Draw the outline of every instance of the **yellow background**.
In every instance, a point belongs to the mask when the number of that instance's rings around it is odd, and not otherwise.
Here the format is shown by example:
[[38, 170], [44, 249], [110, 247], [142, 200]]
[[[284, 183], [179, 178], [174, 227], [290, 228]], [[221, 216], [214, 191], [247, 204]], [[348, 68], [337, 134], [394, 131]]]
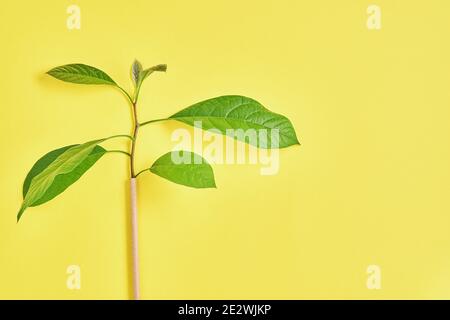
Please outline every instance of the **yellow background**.
[[[450, 298], [450, 147], [450, 59], [448, 1], [375, 1], [382, 8], [382, 30], [372, 32], [366, 28], [368, 0], [327, 1], [269, 0], [185, 1], [47, 1], [5, 2], [0, 5], [1, 174], [0, 241], [0, 298], [56, 298], [60, 299], [129, 298], [127, 211], [127, 160], [120, 154], [108, 154], [63, 194], [47, 204], [27, 210], [18, 225], [15, 219], [20, 204], [23, 178], [37, 159], [47, 152], [61, 146], [130, 131], [130, 112], [125, 100], [117, 90], [104, 86], [85, 86], [63, 83], [43, 74], [52, 67], [78, 61], [99, 67], [130, 90], [129, 67], [135, 57], [147, 66], [167, 62], [168, 73], [154, 75], [142, 86], [140, 119], [163, 118], [197, 101], [224, 94], [241, 94], [255, 98], [270, 109], [291, 118], [303, 146], [282, 149], [280, 174], [261, 177], [258, 165], [214, 165], [218, 190], [197, 190], [175, 185], [149, 173], [139, 177], [141, 283], [143, 299], [187, 298]], [[162, 123], [143, 128], [140, 135], [137, 164], [142, 169], [174, 146], [169, 134], [183, 124]], [[373, 264], [382, 267], [382, 290], [368, 290], [366, 268]], [[66, 289], [66, 267], [72, 264], [81, 266], [81, 290]], [[67, 7], [74, 3], [81, 7], [81, 30], [66, 29]]]

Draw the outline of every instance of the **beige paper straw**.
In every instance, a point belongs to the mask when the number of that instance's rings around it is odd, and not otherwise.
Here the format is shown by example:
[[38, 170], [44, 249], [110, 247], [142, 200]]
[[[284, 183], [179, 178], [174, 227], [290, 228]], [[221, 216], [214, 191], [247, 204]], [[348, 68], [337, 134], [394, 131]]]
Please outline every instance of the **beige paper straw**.
[[134, 299], [138, 300], [140, 299], [139, 274], [139, 267], [138, 244], [138, 231], [137, 208], [137, 197], [136, 178], [131, 178], [130, 182], [131, 210], [131, 236], [132, 262], [133, 266], [132, 275]]

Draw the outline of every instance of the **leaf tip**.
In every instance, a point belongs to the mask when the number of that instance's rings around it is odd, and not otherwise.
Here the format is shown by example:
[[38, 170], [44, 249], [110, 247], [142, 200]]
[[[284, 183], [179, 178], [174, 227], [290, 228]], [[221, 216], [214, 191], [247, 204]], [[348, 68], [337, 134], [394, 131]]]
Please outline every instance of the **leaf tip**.
[[213, 174], [210, 188], [218, 189], [217, 188], [216, 182], [214, 176]]
[[20, 219], [26, 208], [27, 207], [25, 207], [22, 205], [17, 215], [17, 220], [16, 222], [18, 223]]
[[301, 146], [301, 144], [296, 135], [294, 135], [294, 137], [293, 141], [291, 145], [294, 146]]
[[154, 72], [155, 71], [166, 72], [167, 70], [167, 64], [160, 64], [153, 67]]

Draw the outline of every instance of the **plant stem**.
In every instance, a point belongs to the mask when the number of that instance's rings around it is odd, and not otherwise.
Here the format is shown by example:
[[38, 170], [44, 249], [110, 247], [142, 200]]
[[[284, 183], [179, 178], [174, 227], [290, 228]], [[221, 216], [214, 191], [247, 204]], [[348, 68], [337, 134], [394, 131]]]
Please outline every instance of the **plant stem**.
[[136, 102], [133, 102], [132, 105], [133, 117], [134, 127], [133, 132], [133, 136], [132, 134], [133, 139], [131, 143], [130, 158], [130, 174], [131, 178], [135, 178], [136, 177], [135, 172], [135, 168], [134, 164], [135, 156], [136, 142], [140, 124], [139, 124], [137, 116], [137, 106]]

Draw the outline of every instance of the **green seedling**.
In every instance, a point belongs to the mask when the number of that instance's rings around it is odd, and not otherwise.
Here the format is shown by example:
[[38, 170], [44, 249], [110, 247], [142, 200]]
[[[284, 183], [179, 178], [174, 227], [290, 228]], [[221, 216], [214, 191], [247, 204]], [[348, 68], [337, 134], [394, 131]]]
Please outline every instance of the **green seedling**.
[[[233, 135], [234, 139], [249, 143], [260, 148], [283, 148], [293, 145], [299, 144], [292, 123], [285, 117], [270, 111], [251, 98], [236, 95], [222, 96], [199, 102], [163, 119], [139, 121], [137, 110], [139, 94], [143, 83], [147, 77], [156, 72], [166, 72], [166, 65], [162, 64], [145, 69], [137, 60], [131, 66], [131, 78], [135, 92], [130, 94], [120, 86], [106, 73], [94, 67], [83, 64], [69, 64], [51, 69], [47, 74], [62, 81], [80, 84], [103, 85], [114, 87], [122, 92], [128, 101], [132, 112], [132, 135], [122, 134], [93, 140], [79, 144], [62, 147], [47, 153], [36, 162], [27, 175], [23, 184], [23, 202], [17, 215], [18, 222], [27, 208], [44, 204], [60, 194], [76, 181], [101, 158], [108, 152], [113, 152], [126, 155], [129, 159], [130, 195], [132, 227], [133, 279], [134, 297], [139, 300], [139, 280], [137, 234], [137, 206], [136, 177], [145, 172], [150, 172], [178, 184], [196, 188], [216, 188], [212, 167], [201, 155], [188, 151], [174, 151], [166, 153], [155, 161], [152, 166], [138, 171], [135, 167], [136, 142], [141, 127], [154, 123], [171, 120], [178, 121], [193, 126], [200, 121], [204, 130], [213, 129], [217, 132], [226, 135], [233, 131], [252, 129], [256, 130], [277, 131], [277, 136], [270, 135], [265, 139], [247, 140], [244, 135]], [[122, 138], [130, 140], [129, 150], [107, 150], [100, 145], [107, 140]], [[174, 161], [173, 152], [177, 153], [177, 159], [182, 158], [182, 162]]]

